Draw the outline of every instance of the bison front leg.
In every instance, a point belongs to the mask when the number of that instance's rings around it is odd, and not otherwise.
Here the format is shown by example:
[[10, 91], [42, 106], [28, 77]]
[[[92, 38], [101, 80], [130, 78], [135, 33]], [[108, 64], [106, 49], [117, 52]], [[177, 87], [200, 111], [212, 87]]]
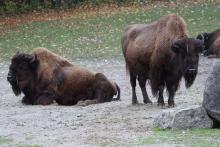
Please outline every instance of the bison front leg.
[[22, 98], [22, 103], [26, 105], [32, 105], [33, 103], [29, 97], [25, 96]]
[[175, 94], [178, 86], [176, 85], [167, 85], [168, 94], [169, 94], [168, 102], [168, 106], [170, 107], [174, 107], [175, 106], [174, 99]]
[[34, 105], [49, 105], [53, 103], [54, 99], [54, 95], [53, 95], [49, 93], [40, 93], [42, 94], [38, 94], [35, 98]]
[[143, 98], [144, 99], [143, 102], [147, 104], [147, 103], [151, 103], [152, 105], [152, 101], [150, 100], [146, 90], [146, 82], [147, 78], [140, 76], [138, 76], [138, 80], [139, 84], [140, 87], [142, 92]]
[[136, 93], [136, 75], [135, 75], [130, 72], [130, 82], [132, 89], [132, 104], [137, 104], [138, 103]]
[[157, 103], [158, 101], [158, 106], [162, 106], [163, 107], [165, 105], [163, 96], [164, 86], [165, 85], [161, 85], [159, 88], [159, 95], [158, 99]]

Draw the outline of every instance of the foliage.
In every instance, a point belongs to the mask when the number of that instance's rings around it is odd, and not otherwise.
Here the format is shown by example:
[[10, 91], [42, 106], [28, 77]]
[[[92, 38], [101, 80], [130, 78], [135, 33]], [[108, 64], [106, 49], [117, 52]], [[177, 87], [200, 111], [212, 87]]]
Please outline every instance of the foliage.
[[[45, 9], [50, 8], [54, 9], [71, 8], [83, 5], [87, 7], [91, 6], [95, 7], [100, 5], [103, 4], [115, 4], [117, 5], [138, 3], [141, 4], [144, 2], [149, 2], [146, 0], [15, 0], [17, 1], [12, 0], [0, 0], [0, 11], [0, 15], [11, 14], [20, 14], [35, 10], [42, 10], [43, 7]], [[3, 1], [3, 3], [1, 3], [1, 1]]]
[[171, 8], [168, 6], [159, 6], [155, 7], [150, 10], [141, 10], [133, 12], [121, 12], [114, 14], [108, 14], [101, 16], [96, 16], [88, 18], [84, 17], [78, 18], [73, 18], [54, 20], [43, 22], [35, 22], [28, 24], [26, 24], [16, 27], [7, 33], [0, 36], [0, 59], [8, 59], [19, 50], [22, 51], [28, 52], [32, 50], [32, 48], [40, 46], [48, 48], [63, 56], [64, 56], [70, 59], [83, 58], [110, 58], [114, 57], [121, 58], [122, 56], [120, 41], [122, 29], [127, 25], [137, 23], [145, 23], [154, 21], [164, 15], [171, 13], [177, 13], [183, 17], [187, 22], [190, 35], [195, 36], [200, 33], [213, 30], [219, 28], [220, 20], [219, 16], [220, 12], [220, 6], [213, 4], [206, 4], [204, 5], [195, 5], [175, 8]]
[[30, 5], [25, 4], [24, 2], [18, 3], [17, 3], [14, 1], [8, 0], [4, 2], [4, 5], [0, 6], [0, 14], [18, 14], [27, 12], [31, 9]]

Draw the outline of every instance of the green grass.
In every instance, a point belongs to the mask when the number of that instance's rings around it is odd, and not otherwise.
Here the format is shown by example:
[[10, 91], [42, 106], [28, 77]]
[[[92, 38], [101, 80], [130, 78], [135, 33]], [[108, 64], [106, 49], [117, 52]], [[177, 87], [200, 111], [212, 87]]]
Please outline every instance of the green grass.
[[0, 145], [8, 144], [9, 143], [14, 142], [12, 141], [14, 140], [3, 137], [0, 136]]
[[113, 138], [109, 141], [104, 142], [100, 145], [103, 147], [111, 147], [124, 146], [128, 147], [135, 146], [169, 146], [184, 147], [182, 146], [191, 147], [220, 147], [220, 129], [199, 129], [179, 130], [173, 130], [165, 129], [167, 130], [157, 128], [153, 128], [152, 131], [148, 132], [148, 133], [147, 137], [136, 139], [138, 140], [126, 140]]
[[0, 135], [0, 146], [3, 145], [3, 146], [6, 145], [20, 147], [42, 147], [42, 145], [35, 144], [31, 145], [27, 144], [15, 144], [14, 140], [9, 138], [1, 137]]
[[191, 36], [195, 36], [199, 33], [206, 31], [211, 31], [218, 28], [220, 25], [220, 6], [213, 4], [201, 4], [199, 5], [188, 5], [175, 8], [171, 8], [167, 6], [159, 6], [145, 11], [127, 12], [106, 16], [92, 17], [88, 19], [70, 18], [62, 20], [56, 20], [44, 22], [36, 22], [19, 26], [14, 28], [9, 32], [0, 36], [0, 60], [9, 60], [9, 58], [19, 50], [22, 51], [28, 52], [32, 50], [32, 48], [40, 46], [48, 48], [61, 55], [70, 59], [83, 58], [113, 58], [111, 57], [121, 58], [122, 56], [120, 41], [121, 33], [124, 27], [129, 24], [140, 23], [147, 23], [156, 20], [162, 16], [171, 13], [177, 13], [183, 17], [187, 23], [189, 32]]
[[178, 146], [184, 145], [188, 147], [219, 147], [220, 145], [220, 129], [201, 129], [181, 130], [165, 130], [157, 129], [158, 128], [154, 129], [152, 135], [147, 138], [140, 139], [137, 144], [142, 145], [165, 144], [164, 143], [173, 145]]
[[36, 145], [38, 144], [34, 145], [30, 145], [22, 144], [20, 145], [16, 145], [16, 147], [43, 147], [40, 145]]

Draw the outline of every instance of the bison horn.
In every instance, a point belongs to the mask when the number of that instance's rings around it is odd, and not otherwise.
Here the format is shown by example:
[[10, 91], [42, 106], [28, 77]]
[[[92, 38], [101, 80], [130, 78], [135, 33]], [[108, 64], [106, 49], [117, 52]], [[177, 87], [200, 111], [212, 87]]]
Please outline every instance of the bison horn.
[[30, 62], [31, 63], [35, 62], [37, 58], [35, 54], [31, 59]]
[[180, 47], [181, 49], [182, 44], [180, 39], [174, 38], [171, 43], [171, 48], [173, 52], [178, 53], [180, 52]]
[[31, 58], [30, 62], [29, 62], [32, 68], [32, 69], [36, 69], [38, 65], [39, 61], [38, 63], [37, 56], [35, 55]]
[[120, 90], [119, 86], [115, 83], [115, 84], [117, 91], [117, 97], [112, 99], [114, 100], [112, 101], [120, 100]]
[[200, 34], [195, 38], [198, 39], [204, 42], [205, 40], [204, 34]]

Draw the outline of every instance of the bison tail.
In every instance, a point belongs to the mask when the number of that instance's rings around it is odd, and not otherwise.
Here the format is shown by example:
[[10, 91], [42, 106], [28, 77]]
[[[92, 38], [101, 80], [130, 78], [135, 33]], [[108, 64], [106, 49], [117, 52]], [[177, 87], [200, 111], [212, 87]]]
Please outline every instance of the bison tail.
[[128, 64], [126, 62], [126, 74], [128, 75], [130, 71], [129, 70]]
[[159, 88], [161, 84], [161, 75], [162, 77], [161, 73], [162, 74], [160, 70], [155, 70], [153, 67], [150, 74], [150, 81], [151, 89], [153, 96], [157, 96], [159, 91]]
[[119, 86], [115, 83], [117, 90], [117, 97], [112, 99], [114, 100], [113, 101], [121, 100], [120, 99], [120, 90]]

